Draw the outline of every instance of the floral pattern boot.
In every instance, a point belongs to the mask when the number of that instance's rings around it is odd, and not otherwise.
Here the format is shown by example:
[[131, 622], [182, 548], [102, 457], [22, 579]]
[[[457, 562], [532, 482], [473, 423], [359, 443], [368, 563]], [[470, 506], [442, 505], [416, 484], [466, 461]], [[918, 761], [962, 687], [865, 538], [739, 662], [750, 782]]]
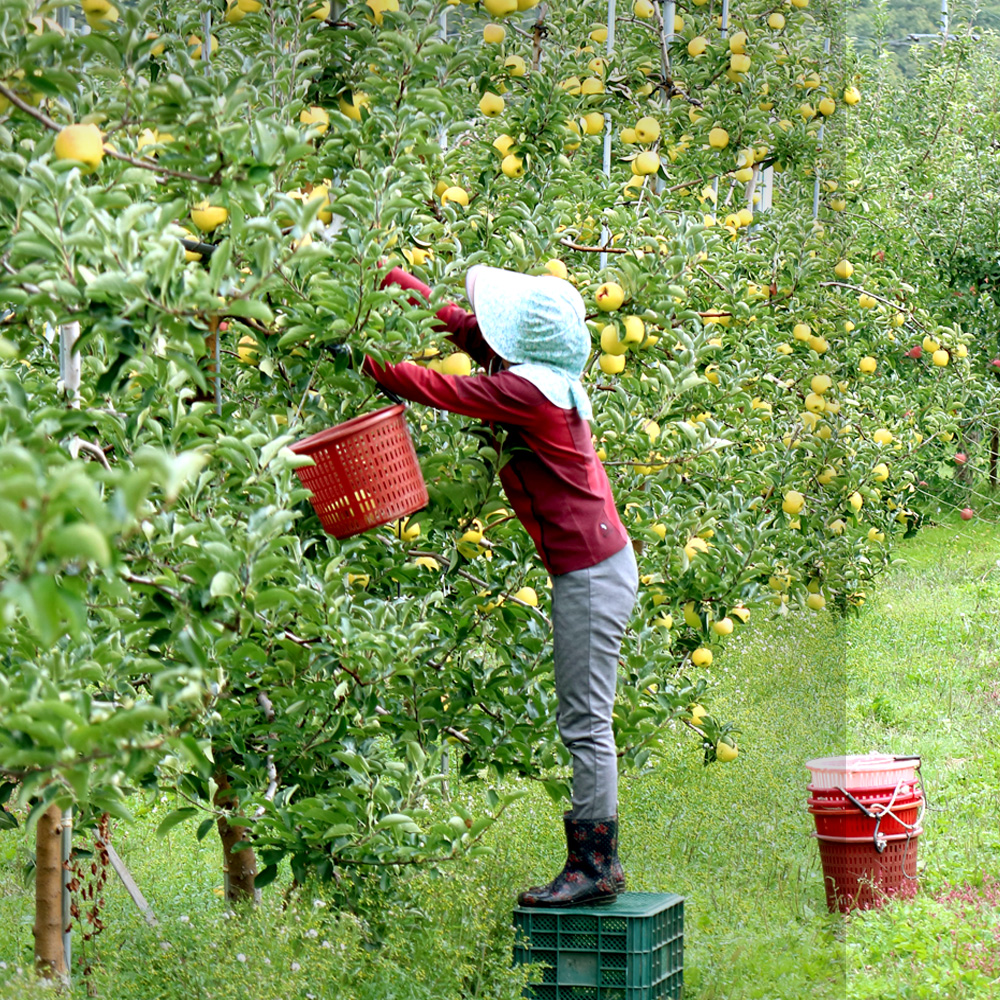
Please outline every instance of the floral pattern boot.
[[626, 875], [621, 861], [618, 854], [617, 835], [617, 830], [618, 816], [614, 817], [616, 826], [615, 845], [611, 861], [611, 874], [618, 894], [626, 892]]
[[552, 882], [544, 886], [530, 888], [519, 895], [518, 905], [528, 907], [566, 907], [579, 905], [611, 903], [616, 899], [619, 891], [613, 871], [613, 860], [617, 858], [618, 816], [592, 820], [573, 819], [566, 815], [564, 821], [567, 845], [567, 859], [563, 869]]

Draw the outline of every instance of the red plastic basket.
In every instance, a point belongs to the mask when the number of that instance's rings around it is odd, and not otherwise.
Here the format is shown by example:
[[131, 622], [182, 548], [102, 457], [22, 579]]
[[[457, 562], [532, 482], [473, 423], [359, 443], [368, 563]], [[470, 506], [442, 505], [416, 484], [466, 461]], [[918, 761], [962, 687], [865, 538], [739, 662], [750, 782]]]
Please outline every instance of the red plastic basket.
[[[877, 806], [884, 806], [892, 802], [894, 806], [907, 806], [913, 803], [923, 801], [923, 796], [919, 789], [906, 794], [896, 795], [893, 803], [893, 793], [877, 796], [851, 793], [857, 800], [870, 809]], [[847, 797], [826, 797], [814, 796], [807, 799], [807, 805], [814, 809], [856, 809], [857, 807]]]
[[917, 892], [916, 869], [919, 834], [923, 831], [918, 829], [912, 836], [895, 836], [890, 839], [881, 854], [876, 850], [871, 837], [849, 838], [818, 837], [828, 907], [831, 912], [847, 913], [854, 909], [864, 910], [877, 908], [890, 899], [908, 899]]
[[901, 805], [898, 801], [893, 807], [893, 813], [885, 816], [880, 820], [866, 816], [855, 807], [844, 809], [819, 809], [810, 807], [808, 811], [815, 817], [816, 831], [820, 836], [830, 836], [851, 838], [856, 837], [873, 838], [877, 825], [879, 833], [889, 836], [908, 833], [904, 823], [914, 827], [920, 814], [922, 800], [917, 800], [910, 803]]
[[311, 502], [325, 530], [338, 539], [347, 538], [419, 510], [428, 504], [428, 494], [404, 417], [405, 405], [398, 404], [356, 418], [295, 443], [289, 450], [313, 458], [315, 465], [295, 470], [302, 484], [312, 491]]
[[[830, 804], [840, 808], [850, 805], [850, 801], [839, 788], [829, 787], [820, 787], [810, 783], [806, 789], [811, 793], [810, 804]], [[872, 802], [888, 802], [896, 791], [897, 785], [872, 787], [861, 789], [847, 788], [854, 797], [867, 805]], [[922, 796], [920, 781], [900, 784], [897, 802]]]

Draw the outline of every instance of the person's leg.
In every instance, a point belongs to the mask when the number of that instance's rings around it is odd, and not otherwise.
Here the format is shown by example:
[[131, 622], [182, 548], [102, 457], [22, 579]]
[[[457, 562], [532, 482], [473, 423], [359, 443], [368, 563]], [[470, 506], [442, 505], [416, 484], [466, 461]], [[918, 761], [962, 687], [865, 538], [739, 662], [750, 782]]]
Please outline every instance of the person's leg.
[[634, 605], [638, 584], [635, 557], [631, 545], [593, 568], [553, 577], [553, 612], [555, 675], [558, 700], [557, 719], [561, 736], [573, 758], [572, 810], [564, 815], [568, 858], [563, 870], [550, 885], [529, 889], [518, 898], [522, 906], [564, 906], [587, 902], [611, 902], [624, 887], [624, 874], [617, 859], [617, 759], [611, 722], [617, 679], [617, 666], [622, 636]]
[[593, 819], [614, 816], [617, 808], [617, 757], [612, 728], [612, 717], [617, 681], [617, 669], [622, 637], [634, 606], [638, 584], [636, 561], [630, 544], [620, 552], [592, 568], [553, 578], [553, 617], [555, 678], [558, 701], [557, 717], [561, 738], [573, 757], [572, 819]]

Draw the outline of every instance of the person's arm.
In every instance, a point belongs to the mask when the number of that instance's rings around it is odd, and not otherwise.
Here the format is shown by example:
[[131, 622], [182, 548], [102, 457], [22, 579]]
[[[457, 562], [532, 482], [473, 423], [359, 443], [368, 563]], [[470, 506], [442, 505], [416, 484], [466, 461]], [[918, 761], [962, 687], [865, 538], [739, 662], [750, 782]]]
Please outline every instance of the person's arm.
[[[436, 316], [448, 332], [446, 337], [459, 348], [467, 353], [478, 363], [486, 368], [498, 357], [482, 336], [475, 315], [452, 303], [448, 303], [436, 312]], [[405, 289], [417, 292], [426, 300], [430, 300], [431, 288], [400, 267], [394, 267], [385, 277], [382, 282], [383, 288], [390, 284], [395, 284]], [[412, 296], [409, 301], [415, 305], [427, 304]]]
[[529, 425], [535, 418], [534, 409], [546, 399], [533, 384], [515, 374], [504, 372], [494, 376], [468, 376], [446, 375], [412, 363], [380, 364], [367, 355], [361, 369], [381, 386], [408, 400], [472, 417], [487, 422], [496, 422], [511, 425]]

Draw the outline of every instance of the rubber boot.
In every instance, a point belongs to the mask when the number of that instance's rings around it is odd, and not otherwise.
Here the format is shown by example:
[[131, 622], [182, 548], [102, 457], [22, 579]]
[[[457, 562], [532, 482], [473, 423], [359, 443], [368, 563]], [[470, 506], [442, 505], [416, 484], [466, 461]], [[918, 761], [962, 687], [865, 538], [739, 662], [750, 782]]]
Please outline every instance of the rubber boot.
[[[626, 890], [626, 877], [622, 862], [619, 857], [618, 851], [617, 836], [611, 860], [611, 875], [618, 893], [624, 893]], [[571, 813], [567, 810], [563, 815], [564, 822], [570, 817]], [[619, 818], [617, 813], [614, 818], [617, 824]]]
[[615, 816], [616, 828], [615, 842], [611, 862], [611, 874], [617, 893], [623, 893], [626, 891], [626, 878], [624, 869], [618, 853], [618, 844], [617, 829], [618, 815]]
[[617, 816], [592, 820], [573, 819], [566, 815], [564, 820], [567, 848], [567, 859], [563, 869], [552, 882], [544, 886], [530, 888], [519, 895], [518, 906], [548, 908], [611, 903], [617, 898], [618, 892], [612, 870], [612, 862], [617, 852]]

